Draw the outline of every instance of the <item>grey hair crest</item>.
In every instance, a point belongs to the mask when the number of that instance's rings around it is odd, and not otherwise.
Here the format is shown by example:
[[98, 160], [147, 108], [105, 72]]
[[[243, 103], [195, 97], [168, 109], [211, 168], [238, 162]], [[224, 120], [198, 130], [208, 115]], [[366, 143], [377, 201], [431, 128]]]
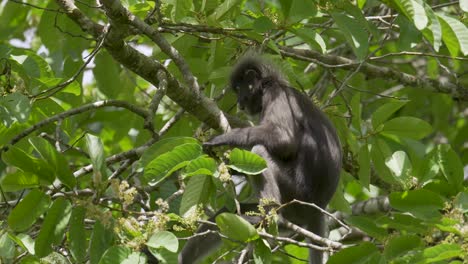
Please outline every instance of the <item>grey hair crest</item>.
[[242, 77], [246, 70], [253, 69], [260, 73], [262, 79], [271, 81], [279, 83], [288, 86], [289, 84], [286, 78], [283, 74], [275, 65], [272, 61], [259, 55], [253, 54], [248, 54], [243, 56], [234, 67], [230, 79], [231, 85], [237, 80]]

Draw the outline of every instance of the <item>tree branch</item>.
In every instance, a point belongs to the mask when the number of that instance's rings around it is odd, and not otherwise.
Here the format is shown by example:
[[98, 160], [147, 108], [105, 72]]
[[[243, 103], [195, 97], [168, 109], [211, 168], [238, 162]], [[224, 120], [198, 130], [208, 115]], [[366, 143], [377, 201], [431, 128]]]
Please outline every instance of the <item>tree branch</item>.
[[[421, 78], [387, 67], [380, 67], [367, 63], [363, 63], [359, 71], [363, 73], [368, 77], [372, 78], [373, 77], [395, 80], [404, 85], [416, 87], [429, 91], [450, 94], [453, 98], [461, 100], [468, 101], [468, 88], [451, 83], [427, 78]], [[311, 50], [296, 49], [287, 47], [279, 47], [283, 55], [301, 60], [314, 62], [319, 61], [323, 64], [333, 67], [339, 66], [344, 69], [355, 70], [360, 64], [350, 59], [344, 57], [324, 54]]]

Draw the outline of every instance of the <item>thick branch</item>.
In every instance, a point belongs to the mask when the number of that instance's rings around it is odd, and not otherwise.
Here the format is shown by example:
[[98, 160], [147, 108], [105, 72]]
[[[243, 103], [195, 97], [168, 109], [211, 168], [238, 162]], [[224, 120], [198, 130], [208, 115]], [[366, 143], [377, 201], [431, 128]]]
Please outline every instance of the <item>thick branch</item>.
[[[380, 67], [367, 63], [363, 63], [360, 69], [360, 71], [370, 78], [377, 77], [379, 78], [395, 80], [404, 85], [416, 87], [433, 92], [446, 93], [457, 99], [468, 101], [468, 88], [456, 85], [452, 83], [426, 78], [419, 78], [413, 75], [409, 74], [387, 67]], [[344, 57], [324, 54], [310, 50], [297, 49], [286, 47], [280, 47], [283, 55], [297, 59], [315, 62], [318, 61], [331, 67], [338, 65], [342, 68], [353, 70], [357, 68], [360, 64], [350, 59]]]
[[186, 82], [194, 92], [195, 91], [198, 95], [200, 90], [198, 83], [196, 79], [193, 75], [188, 65], [176, 49], [170, 45], [164, 37], [159, 32], [130, 12], [130, 11], [123, 7], [120, 1], [114, 0], [102, 0], [101, 2], [109, 17], [114, 20], [118, 21], [122, 23], [130, 24], [142, 32], [150, 38], [154, 42], [159, 46], [161, 50], [171, 58], [177, 66], [181, 72]]
[[[225, 115], [214, 102], [201, 94], [198, 96], [196, 92], [183, 86], [158, 62], [147, 57], [135, 49], [128, 45], [120, 38], [119, 34], [109, 34], [104, 44], [109, 53], [120, 63], [157, 87], [159, 82], [157, 75], [158, 70], [164, 70], [168, 79], [168, 85], [167, 96], [169, 97], [187, 111], [203, 122], [215, 129], [227, 130], [229, 125], [236, 126], [247, 126], [247, 124], [235, 118], [230, 117], [228, 123]], [[56, 0], [59, 5], [66, 11], [67, 16], [80, 26], [82, 30], [92, 35], [96, 38], [102, 34], [103, 26], [95, 23], [85, 16], [74, 4], [72, 0]], [[117, 29], [112, 30], [117, 32]]]

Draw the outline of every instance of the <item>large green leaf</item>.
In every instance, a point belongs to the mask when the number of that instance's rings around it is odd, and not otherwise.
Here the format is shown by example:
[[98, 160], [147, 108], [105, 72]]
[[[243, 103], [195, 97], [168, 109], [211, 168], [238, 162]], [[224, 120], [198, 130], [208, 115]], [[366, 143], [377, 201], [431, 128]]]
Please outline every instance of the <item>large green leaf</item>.
[[415, 0], [393, 0], [393, 1], [397, 6], [403, 14], [405, 14], [408, 18], [412, 20], [415, 25], [417, 29], [421, 30], [427, 27], [429, 21], [427, 16], [423, 5], [417, 1]]
[[37, 189], [32, 189], [26, 196], [12, 211], [8, 217], [8, 224], [13, 230], [18, 231], [23, 231], [27, 229], [33, 225], [36, 221], [38, 217], [42, 215], [49, 207], [50, 203], [50, 197], [44, 193]]
[[275, 25], [269, 18], [265, 16], [262, 16], [256, 19], [255, 20], [253, 24], [253, 28], [256, 32], [260, 33], [264, 33], [267, 32], [275, 27]]
[[38, 137], [32, 137], [28, 140], [39, 153], [43, 159], [47, 162], [54, 172], [56, 177], [61, 180], [61, 182], [68, 186], [70, 189], [76, 185], [76, 180], [71, 171], [68, 165], [67, 161], [63, 155], [58, 153], [54, 147], [46, 140], [42, 138]]
[[444, 200], [436, 193], [426, 190], [421, 189], [419, 190], [412, 190], [404, 192], [397, 192], [391, 193], [389, 197], [390, 203], [392, 207], [401, 211], [410, 212], [416, 217], [426, 220], [432, 220], [440, 217], [441, 215], [439, 211], [443, 208], [444, 204]]
[[424, 246], [424, 244], [420, 237], [413, 235], [402, 235], [391, 238], [388, 242], [384, 250], [384, 255], [388, 261], [403, 255], [413, 250], [418, 249]]
[[436, 14], [432, 9], [428, 3], [423, 3], [424, 5], [425, 10], [430, 22], [427, 28], [423, 29], [422, 32], [424, 34], [425, 38], [429, 40], [433, 45], [435, 51], [438, 52], [442, 43], [442, 28], [438, 18]]
[[40, 160], [28, 154], [21, 149], [14, 146], [10, 146], [7, 152], [4, 152], [2, 156], [3, 161], [10, 165], [18, 168], [27, 173], [36, 174], [40, 179], [43, 183], [50, 184], [55, 180], [55, 175], [53, 170], [44, 160]]
[[369, 43], [368, 41], [369, 35], [365, 28], [363, 28], [356, 18], [348, 14], [342, 13], [333, 12], [331, 15], [344, 36], [353, 49], [357, 57], [362, 60], [367, 56], [369, 47]]
[[460, 50], [465, 56], [468, 55], [468, 29], [463, 23], [456, 19], [445, 15], [440, 13], [437, 14], [437, 15], [442, 26], [443, 40], [450, 52], [451, 56], [457, 56]]
[[459, 191], [463, 189], [463, 181], [464, 177], [463, 166], [457, 153], [452, 149], [450, 145], [445, 144], [443, 145], [438, 145], [436, 153], [436, 159], [445, 177], [449, 183], [455, 190]]
[[113, 242], [114, 238], [113, 232], [101, 224], [100, 221], [96, 221], [93, 227], [93, 231], [90, 242], [89, 253], [89, 260], [91, 264], [96, 264], [100, 263], [100, 260], [103, 256], [104, 252], [109, 248], [110, 248]]
[[226, 1], [222, 1], [221, 3], [214, 11], [209, 17], [210, 20], [217, 21], [222, 20], [234, 9], [239, 7], [240, 0], [228, 0]]
[[354, 226], [358, 228], [369, 235], [378, 239], [382, 241], [383, 240], [388, 236], [388, 232], [383, 228], [376, 225], [375, 221], [376, 220], [371, 217], [365, 216], [351, 216], [345, 220], [347, 223]]
[[304, 28], [300, 28], [298, 29], [290, 29], [290, 31], [305, 41], [314, 48], [318, 50], [322, 53], [325, 53], [327, 48], [326, 44], [324, 40], [320, 35], [320, 34], [313, 30]]
[[175, 147], [174, 149], [166, 153], [159, 156], [152, 161], [145, 167], [145, 171], [143, 177], [145, 182], [150, 185], [155, 185], [161, 182], [175, 171], [184, 167], [192, 160], [196, 159], [202, 154], [202, 150], [200, 144], [194, 144], [190, 143]]
[[97, 86], [100, 91], [109, 98], [113, 99], [117, 98], [122, 89], [122, 85], [120, 81], [120, 67], [115, 62], [109, 53], [104, 50], [102, 50], [95, 58], [96, 67], [93, 68], [93, 73], [96, 80]]
[[190, 210], [195, 206], [205, 203], [209, 198], [211, 196], [212, 192], [213, 185], [211, 177], [204, 175], [197, 175], [190, 178], [186, 186], [184, 194], [182, 197], [181, 206], [180, 204], [179, 214], [182, 216]]
[[112, 246], [105, 252], [99, 262], [99, 264], [112, 264], [117, 263], [122, 264], [145, 263], [147, 263], [147, 259], [146, 256], [139, 252], [134, 252], [134, 250], [124, 246]]
[[11, 93], [4, 96], [0, 96], [0, 118], [5, 126], [9, 127], [12, 123], [17, 122], [23, 123], [28, 121], [30, 115], [31, 109], [31, 105], [28, 97], [18, 92]]
[[152, 248], [164, 248], [171, 252], [177, 252], [179, 245], [178, 239], [177, 238], [173, 233], [166, 231], [159, 231], [151, 235], [151, 236], [146, 244], [147, 245]]
[[183, 173], [184, 178], [189, 176], [198, 175], [214, 175], [217, 169], [217, 165], [215, 160], [214, 159], [209, 157], [202, 156], [193, 160], [186, 166], [184, 174]]
[[411, 138], [416, 139], [422, 139], [428, 135], [432, 132], [432, 128], [430, 124], [423, 120], [413, 117], [397, 117], [384, 123], [384, 126], [382, 132], [383, 134], [394, 135], [398, 136]]
[[373, 113], [371, 118], [374, 129], [376, 129], [390, 117], [398, 110], [405, 105], [408, 101], [397, 101], [395, 100], [385, 104], [381, 106]]
[[22, 171], [18, 170], [18, 171], [4, 175], [2, 179], [0, 179], [0, 185], [5, 192], [12, 192], [22, 190], [24, 189], [38, 187], [39, 185], [39, 180], [37, 176], [32, 174], [26, 173]]
[[403, 184], [409, 181], [411, 177], [412, 173], [412, 165], [408, 157], [404, 151], [397, 151], [393, 153], [391, 157], [386, 160], [385, 163], [390, 170], [396, 178], [400, 180]]
[[194, 138], [190, 137], [173, 137], [160, 140], [148, 148], [142, 155], [140, 159], [140, 165], [143, 167], [147, 166], [151, 161], [155, 159], [162, 154], [168, 152], [176, 147], [180, 145], [191, 143], [192, 144], [199, 144], [199, 141]]
[[449, 260], [457, 257], [461, 257], [466, 253], [459, 244], [440, 244], [435, 246], [427, 248], [423, 250], [423, 254], [426, 263], [430, 263], [439, 262], [445, 260]]
[[70, 251], [74, 259], [79, 263], [83, 263], [86, 258], [86, 254], [88, 245], [86, 238], [86, 232], [84, 223], [86, 210], [83, 206], [74, 207], [71, 215], [69, 231], [68, 240], [69, 238]]
[[358, 176], [359, 174], [359, 179], [363, 187], [368, 188], [369, 188], [370, 180], [370, 176], [371, 170], [370, 163], [371, 159], [370, 158], [369, 149], [367, 144], [364, 144], [360, 149], [358, 158], [359, 164], [359, 169]]
[[252, 175], [258, 174], [262, 172], [267, 168], [266, 163], [264, 159], [258, 155], [249, 151], [239, 149], [235, 147], [232, 151], [230, 155], [230, 162], [228, 166], [229, 167], [237, 171], [245, 174]]
[[54, 201], [52, 205], [48, 211], [41, 228], [35, 243], [35, 250], [36, 256], [40, 257], [44, 257], [52, 252], [52, 245], [56, 245], [60, 244], [63, 239], [64, 233], [69, 220], [71, 215], [72, 206], [70, 202], [63, 197], [59, 197]]
[[259, 237], [256, 230], [249, 222], [245, 220], [241, 217], [235, 214], [229, 213], [222, 213], [216, 217], [216, 222], [219, 228], [221, 233], [235, 240], [243, 242], [248, 242], [256, 239]]
[[361, 244], [356, 246], [343, 249], [338, 252], [330, 257], [328, 264], [340, 264], [344, 263], [351, 264], [361, 264], [366, 263], [381, 264], [383, 260], [376, 246], [369, 242], [365, 242]]

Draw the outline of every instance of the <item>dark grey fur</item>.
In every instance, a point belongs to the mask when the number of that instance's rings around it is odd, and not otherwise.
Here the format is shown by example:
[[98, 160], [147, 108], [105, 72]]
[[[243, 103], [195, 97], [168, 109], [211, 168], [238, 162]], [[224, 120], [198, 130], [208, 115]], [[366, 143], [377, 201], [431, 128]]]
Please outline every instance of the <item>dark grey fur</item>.
[[[341, 164], [341, 148], [335, 129], [328, 119], [305, 95], [290, 87], [275, 69], [258, 57], [246, 57], [235, 68], [231, 76], [231, 86], [237, 94], [239, 107], [251, 114], [260, 114], [260, 122], [257, 126], [245, 128], [236, 128], [227, 133], [215, 137], [203, 146], [208, 147], [226, 145], [247, 148], [260, 155], [267, 161], [268, 168], [261, 177], [253, 177], [254, 181], [253, 185], [259, 197], [273, 199], [281, 203], [285, 203], [294, 199], [314, 203], [322, 208], [326, 207], [335, 192], [339, 179]], [[307, 206], [293, 205], [285, 208], [281, 213], [283, 217], [321, 236], [325, 234], [324, 215], [317, 210]], [[202, 256], [199, 243], [189, 241], [179, 258], [180, 263], [191, 263], [198, 257]], [[317, 251], [310, 251], [310, 263], [322, 263], [322, 253]], [[215, 235], [200, 243], [215, 243]]]

